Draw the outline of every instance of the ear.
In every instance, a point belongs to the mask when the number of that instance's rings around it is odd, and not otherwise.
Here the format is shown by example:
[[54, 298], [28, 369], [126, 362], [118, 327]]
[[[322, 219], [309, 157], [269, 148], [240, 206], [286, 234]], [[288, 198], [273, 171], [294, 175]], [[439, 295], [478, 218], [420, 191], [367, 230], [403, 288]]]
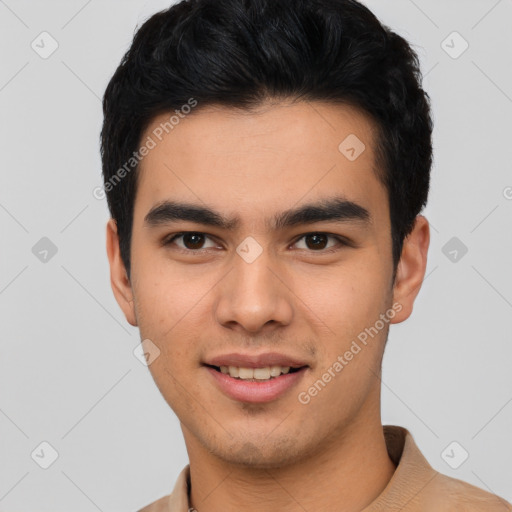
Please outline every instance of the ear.
[[120, 254], [119, 237], [117, 231], [117, 224], [112, 217], [108, 222], [106, 228], [106, 246], [110, 269], [110, 277], [111, 285], [115, 298], [123, 312], [128, 322], [133, 326], [137, 326], [131, 283], [128, 278], [126, 270]]
[[425, 275], [427, 260], [427, 255], [430, 239], [430, 233], [428, 220], [423, 215], [418, 215], [415, 220], [414, 228], [410, 234], [405, 238], [399, 263], [397, 269], [397, 273], [393, 289], [393, 304], [397, 303], [401, 305], [401, 309], [397, 309], [397, 313], [390, 323], [400, 323], [407, 319], [412, 313], [414, 300], [418, 294]]

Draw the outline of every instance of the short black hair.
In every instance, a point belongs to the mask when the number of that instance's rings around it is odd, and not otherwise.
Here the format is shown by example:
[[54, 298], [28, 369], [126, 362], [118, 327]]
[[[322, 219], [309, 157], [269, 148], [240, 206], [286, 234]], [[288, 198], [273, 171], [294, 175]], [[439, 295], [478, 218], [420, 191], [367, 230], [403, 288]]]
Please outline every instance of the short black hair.
[[310, 101], [324, 101], [356, 107], [371, 117], [377, 130], [375, 173], [387, 189], [390, 213], [394, 280], [405, 237], [412, 231], [416, 217], [427, 202], [432, 161], [432, 124], [429, 95], [421, 88], [422, 77], [417, 55], [406, 40], [381, 23], [369, 9], [355, 0], [184, 0], [148, 18], [136, 32], [131, 45], [108, 84], [103, 99], [104, 121], [101, 132], [101, 151], [104, 186], [111, 215], [116, 222], [119, 236], [121, 258], [130, 277], [130, 251], [134, 204], [137, 186], [138, 150], [147, 127], [158, 114], [186, 112], [183, 106], [197, 105], [191, 115], [207, 105], [221, 105], [250, 112], [271, 98]]

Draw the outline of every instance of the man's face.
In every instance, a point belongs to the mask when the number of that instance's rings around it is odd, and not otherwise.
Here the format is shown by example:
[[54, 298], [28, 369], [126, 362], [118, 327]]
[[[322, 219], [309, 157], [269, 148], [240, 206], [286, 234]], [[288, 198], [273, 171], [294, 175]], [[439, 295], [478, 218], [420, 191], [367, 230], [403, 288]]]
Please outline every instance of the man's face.
[[[255, 114], [239, 113], [227, 108], [198, 110], [183, 120], [159, 142], [142, 161], [135, 203], [131, 251], [131, 290], [134, 299], [121, 305], [130, 323], [140, 326], [141, 339], [150, 339], [161, 351], [149, 368], [163, 396], [180, 419], [188, 448], [235, 463], [252, 463], [266, 468], [300, 459], [319, 450], [332, 438], [375, 419], [380, 411], [380, 366], [389, 325], [405, 318], [388, 313], [393, 304], [391, 232], [387, 192], [374, 173], [372, 123], [356, 109], [318, 102], [273, 106]], [[215, 358], [232, 353], [254, 356], [270, 352], [290, 357], [307, 367], [288, 380], [292, 383], [264, 394], [262, 382], [243, 384], [205, 365]], [[299, 223], [273, 222], [283, 212], [337, 199], [349, 200], [369, 212], [366, 221], [361, 215]], [[166, 201], [208, 208], [228, 219], [239, 219], [237, 228], [169, 218], [169, 214], [152, 215], [153, 222], [144, 219], [150, 211]], [[167, 114], [154, 119], [141, 140], [169, 118]], [[365, 145], [354, 148], [354, 135]], [[352, 138], [339, 150], [340, 143], [353, 133]], [[180, 236], [185, 231], [197, 233]]]

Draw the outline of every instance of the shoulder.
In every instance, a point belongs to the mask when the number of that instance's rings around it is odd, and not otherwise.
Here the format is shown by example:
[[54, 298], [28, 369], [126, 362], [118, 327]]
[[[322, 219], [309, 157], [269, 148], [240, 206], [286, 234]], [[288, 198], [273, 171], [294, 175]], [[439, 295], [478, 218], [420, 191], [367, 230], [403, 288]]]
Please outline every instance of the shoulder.
[[170, 495], [166, 495], [141, 509], [136, 512], [169, 512], [169, 501]]
[[497, 495], [458, 479], [436, 472], [436, 474], [430, 482], [418, 495], [418, 503], [428, 506], [428, 510], [432, 509], [441, 512], [454, 510], [468, 512], [475, 512], [479, 511], [492, 512], [512, 512], [512, 504]]
[[173, 489], [171, 493], [162, 497], [141, 509], [136, 512], [181, 512], [190, 510], [188, 501], [189, 489], [190, 467], [188, 463], [181, 471], [177, 478]]
[[411, 433], [406, 428], [387, 424], [384, 429], [389, 456], [397, 466], [394, 474], [380, 498], [369, 507], [365, 512], [377, 512], [395, 510], [399, 510], [415, 512], [481, 512], [512, 512], [512, 504], [497, 495], [459, 479], [454, 478], [437, 471], [431, 466], [417, 445]]

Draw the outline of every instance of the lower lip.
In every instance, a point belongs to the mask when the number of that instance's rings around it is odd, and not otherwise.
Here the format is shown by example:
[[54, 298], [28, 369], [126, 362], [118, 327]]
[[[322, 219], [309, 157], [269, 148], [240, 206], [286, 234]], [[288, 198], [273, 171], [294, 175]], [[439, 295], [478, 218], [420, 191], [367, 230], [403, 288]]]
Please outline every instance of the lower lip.
[[234, 378], [228, 374], [224, 374], [210, 367], [206, 366], [206, 368], [214, 378], [221, 391], [231, 398], [238, 401], [253, 403], [262, 403], [271, 401], [277, 399], [294, 386], [302, 379], [308, 367], [304, 367], [294, 373], [282, 374], [278, 377], [263, 381], [246, 381]]

